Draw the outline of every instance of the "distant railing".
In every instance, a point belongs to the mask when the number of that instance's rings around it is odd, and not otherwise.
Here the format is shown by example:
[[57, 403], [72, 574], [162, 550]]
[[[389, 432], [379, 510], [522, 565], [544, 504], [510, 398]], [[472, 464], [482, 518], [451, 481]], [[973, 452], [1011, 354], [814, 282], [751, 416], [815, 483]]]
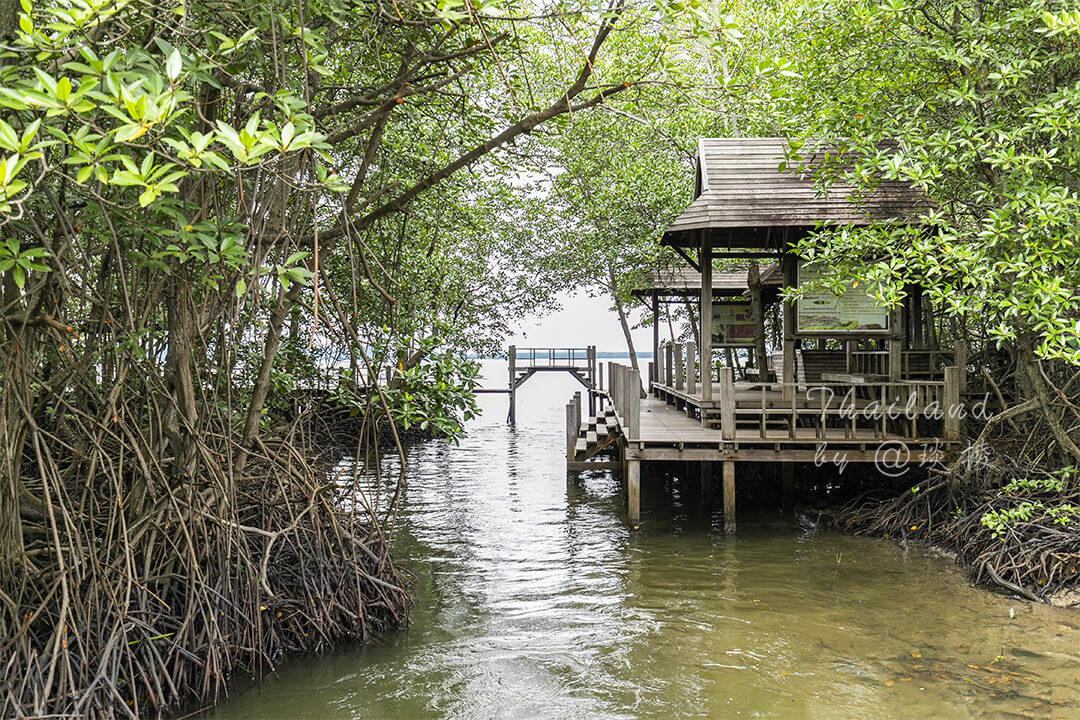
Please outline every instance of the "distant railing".
[[595, 361], [596, 350], [595, 345], [583, 348], [531, 348], [511, 347], [512, 364], [519, 368], [540, 367], [565, 368], [590, 368]]

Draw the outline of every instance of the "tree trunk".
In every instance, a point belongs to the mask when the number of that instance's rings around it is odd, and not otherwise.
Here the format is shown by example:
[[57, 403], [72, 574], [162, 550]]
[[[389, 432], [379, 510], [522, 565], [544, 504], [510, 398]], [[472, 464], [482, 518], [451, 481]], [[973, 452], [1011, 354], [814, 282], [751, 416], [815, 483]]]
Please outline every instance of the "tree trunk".
[[609, 289], [615, 304], [621, 326], [630, 356], [631, 364], [634, 370], [640, 372], [629, 324], [625, 309], [617, 289], [617, 285], [613, 269], [609, 268], [608, 273]]
[[167, 304], [167, 351], [165, 371], [165, 382], [173, 401], [165, 417], [164, 430], [169, 442], [174, 460], [174, 480], [179, 481], [193, 472], [196, 458], [194, 440], [191, 431], [195, 428], [198, 416], [192, 374], [192, 340], [195, 329], [195, 319], [192, 315], [187, 282], [179, 277], [172, 281]]
[[1018, 335], [1017, 340], [1019, 372], [1026, 388], [1038, 403], [1040, 409], [1054, 437], [1061, 449], [1070, 455], [1075, 463], [1080, 463], [1080, 448], [1068, 435], [1055, 412], [1055, 404], [1046, 380], [1043, 375], [1040, 360], [1035, 353], [1031, 338], [1025, 335]]

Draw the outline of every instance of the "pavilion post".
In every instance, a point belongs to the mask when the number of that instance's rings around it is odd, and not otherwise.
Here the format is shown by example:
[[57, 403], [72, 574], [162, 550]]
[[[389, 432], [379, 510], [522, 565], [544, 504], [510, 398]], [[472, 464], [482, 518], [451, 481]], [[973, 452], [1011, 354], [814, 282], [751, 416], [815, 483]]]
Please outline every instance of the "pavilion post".
[[897, 382], [901, 379], [902, 369], [903, 328], [902, 313], [899, 305], [890, 311], [890, 336], [887, 341], [888, 357], [888, 373], [890, 382]]
[[700, 233], [700, 244], [699, 263], [701, 271], [701, 290], [699, 314], [699, 350], [701, 361], [702, 374], [701, 381], [701, 394], [702, 402], [708, 402], [712, 400], [712, 289], [712, 241], [710, 233], [703, 229]]
[[659, 303], [658, 294], [655, 290], [652, 292], [651, 303], [653, 326], [653, 352], [654, 356], [653, 369], [650, 373], [649, 379], [650, 383], [658, 382], [659, 378], [656, 374], [660, 367], [659, 332]]
[[763, 308], [759, 266], [756, 260], [751, 260], [748, 275], [748, 286], [751, 303], [751, 311], [755, 332], [755, 340], [753, 350], [754, 358], [758, 372], [759, 381], [763, 383], [768, 382], [768, 368], [765, 337], [765, 320]]
[[[784, 402], [790, 402], [794, 399], [796, 378], [795, 373], [795, 308], [794, 301], [784, 299], [783, 304], [783, 350], [782, 372], [783, 376], [782, 397]], [[797, 287], [797, 270], [796, 257], [785, 252], [781, 260], [784, 282], [785, 287]]]

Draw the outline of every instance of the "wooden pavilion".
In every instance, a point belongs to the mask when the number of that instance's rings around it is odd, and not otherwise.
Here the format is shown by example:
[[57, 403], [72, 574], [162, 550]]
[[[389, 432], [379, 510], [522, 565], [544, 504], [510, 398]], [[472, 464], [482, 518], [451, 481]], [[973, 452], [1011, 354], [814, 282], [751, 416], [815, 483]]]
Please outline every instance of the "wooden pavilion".
[[[796, 243], [822, 225], [864, 226], [879, 222], [915, 224], [926, 203], [919, 192], [906, 184], [882, 180], [872, 191], [856, 198], [856, 189], [838, 182], [822, 195], [811, 178], [780, 170], [785, 158], [785, 141], [773, 138], [701, 139], [698, 149], [694, 202], [669, 226], [661, 241], [686, 258], [688, 267], [656, 272], [638, 295], [650, 298], [656, 320], [661, 302], [698, 301], [695, 339], [685, 343], [662, 342], [654, 322], [654, 357], [646, 384], [630, 369], [613, 363], [608, 372], [609, 413], [568, 426], [568, 459], [575, 467], [588, 462], [598, 429], [608, 440], [617, 435], [626, 477], [630, 521], [639, 521], [641, 461], [702, 462], [703, 493], [707, 492], [713, 461], [722, 464], [725, 528], [734, 532], [735, 463], [746, 461], [784, 462], [786, 495], [792, 463], [842, 457], [844, 462], [876, 462], [885, 448], [903, 447], [914, 463], [940, 462], [959, 442], [965, 359], [962, 343], [943, 351], [936, 327], [918, 288], [911, 288], [903, 305], [885, 310], [862, 290], [846, 290], [841, 297], [817, 291], [795, 302], [782, 299], [780, 289], [811, 281], [817, 271], [791, 252]], [[714, 346], [764, 345], [764, 308], [772, 302], [780, 304], [781, 330], [775, 353], [756, 353], [757, 372], [737, 378], [733, 367], [713, 364]], [[717, 259], [756, 269], [714, 273]]]

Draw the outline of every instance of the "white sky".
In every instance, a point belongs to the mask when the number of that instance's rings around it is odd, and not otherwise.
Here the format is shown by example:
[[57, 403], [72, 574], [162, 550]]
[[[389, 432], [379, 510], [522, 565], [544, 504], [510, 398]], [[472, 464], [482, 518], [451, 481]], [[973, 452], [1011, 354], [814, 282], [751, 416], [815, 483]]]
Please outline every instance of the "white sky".
[[[625, 352], [627, 348], [617, 315], [607, 297], [590, 297], [584, 292], [560, 294], [561, 310], [541, 318], [533, 316], [527, 318], [508, 343], [523, 347], [583, 347], [594, 344], [599, 351]], [[640, 353], [648, 353], [651, 349], [652, 333], [650, 328], [633, 330], [635, 349]]]

